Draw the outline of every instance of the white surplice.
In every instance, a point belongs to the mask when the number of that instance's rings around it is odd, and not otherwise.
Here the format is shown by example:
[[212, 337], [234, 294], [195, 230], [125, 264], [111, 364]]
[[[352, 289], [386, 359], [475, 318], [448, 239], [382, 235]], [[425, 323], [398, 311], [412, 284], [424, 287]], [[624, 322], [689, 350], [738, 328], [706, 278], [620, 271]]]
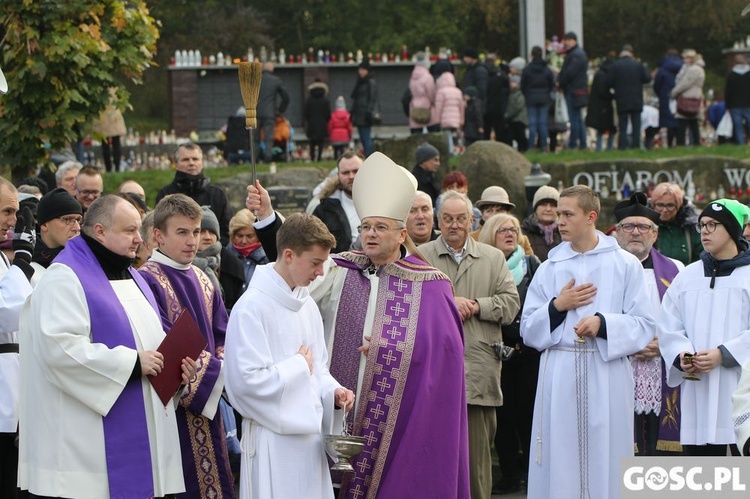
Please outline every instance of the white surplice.
[[[329, 373], [320, 312], [305, 287], [290, 288], [271, 264], [257, 268], [246, 291], [234, 306], [227, 329], [224, 366], [225, 386], [232, 406], [243, 416], [241, 485], [240, 494], [243, 499], [262, 499], [333, 498], [333, 490], [325, 452], [324, 434], [342, 432], [342, 411], [334, 411], [334, 390], [340, 386]], [[308, 345], [313, 352], [314, 365], [312, 375], [305, 359], [297, 353], [301, 345]]]
[[[627, 356], [644, 348], [656, 335], [641, 262], [637, 258], [619, 247], [615, 239], [597, 231], [598, 245], [586, 253], [576, 253], [567, 241], [550, 251], [548, 260], [539, 267], [528, 289], [521, 322], [521, 334], [526, 345], [543, 351], [535, 403], [529, 466], [528, 498], [579, 498], [581, 489], [588, 489], [589, 497], [614, 499], [620, 496], [620, 459], [633, 455], [633, 376]], [[592, 303], [569, 311], [560, 325], [551, 331], [549, 304], [572, 278], [576, 285], [594, 283], [597, 291]], [[585, 345], [576, 344], [573, 328], [581, 319], [600, 312], [606, 323], [607, 338], [587, 338]], [[580, 392], [587, 389], [588, 399], [579, 401], [576, 397], [577, 376], [583, 381]], [[583, 463], [588, 476], [578, 473]], [[577, 375], [576, 356], [580, 362]], [[577, 347], [585, 351], [576, 354]], [[579, 431], [585, 437], [579, 441]], [[578, 426], [587, 420], [585, 427]]]
[[[20, 312], [25, 300], [32, 291], [31, 285], [23, 272], [16, 266], [10, 266], [4, 255], [0, 259], [0, 344], [11, 344], [18, 343], [18, 328]], [[19, 370], [19, 353], [2, 353], [0, 357], [0, 433], [14, 433], [18, 426]]]
[[[20, 346], [22, 350], [19, 465], [19, 486], [37, 495], [100, 499], [109, 497], [109, 488], [102, 417], [108, 413], [128, 382], [136, 362], [137, 351], [121, 346], [111, 349], [102, 344], [91, 342], [89, 322], [106, 318], [90, 317], [84, 291], [75, 273], [65, 265], [53, 264], [47, 271], [21, 312]], [[154, 492], [157, 497], [184, 491], [179, 438], [173, 406], [164, 407], [148, 380], [143, 376], [142, 381], [154, 481]], [[110, 282], [130, 321], [138, 350], [156, 350], [165, 336], [159, 317], [132, 279]]]
[[[738, 384], [743, 365], [750, 360], [750, 266], [742, 266], [734, 269], [730, 276], [716, 277], [713, 289], [709, 287], [712, 276], [706, 276], [703, 262], [699, 261], [690, 265], [677, 275], [665, 294], [662, 304], [658, 331], [660, 351], [668, 368], [667, 383], [671, 386], [681, 385], [681, 423], [680, 440], [682, 444], [694, 445], [735, 443], [736, 439], [732, 417], [732, 404], [731, 397]], [[739, 364], [732, 367], [718, 366], [708, 373], [699, 373], [700, 381], [683, 381], [685, 373], [676, 368], [673, 363], [680, 353], [701, 351], [716, 348], [722, 344]]]

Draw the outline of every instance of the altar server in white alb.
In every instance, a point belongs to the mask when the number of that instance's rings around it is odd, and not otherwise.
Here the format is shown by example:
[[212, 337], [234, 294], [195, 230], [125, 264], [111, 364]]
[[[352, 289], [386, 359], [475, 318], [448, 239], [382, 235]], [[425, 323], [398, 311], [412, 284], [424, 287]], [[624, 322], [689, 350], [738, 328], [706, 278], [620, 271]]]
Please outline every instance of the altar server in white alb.
[[[732, 394], [738, 386], [742, 365], [750, 360], [750, 254], [747, 242], [741, 237], [747, 209], [736, 200], [720, 199], [710, 203], [699, 216], [698, 225], [704, 250], [697, 261], [678, 274], [664, 296], [658, 330], [660, 349], [665, 363], [669, 368], [666, 382], [671, 386], [681, 386], [681, 421], [680, 440], [687, 455], [702, 456], [726, 456], [728, 444], [733, 454], [737, 454], [736, 441], [732, 416]], [[700, 380], [685, 380], [686, 373], [694, 373]], [[692, 364], [686, 361], [685, 354], [692, 354]]]
[[[145, 282], [131, 266], [140, 238], [140, 215], [131, 204], [118, 196], [105, 196], [91, 203], [80, 236], [70, 240], [45, 273], [21, 312], [19, 338], [22, 355], [20, 400], [19, 487], [37, 496], [76, 498], [136, 498], [159, 497], [184, 491], [178, 432], [173, 404], [164, 406], [147, 378], [161, 373], [165, 358], [156, 350], [165, 336], [154, 298]], [[195, 374], [195, 362], [183, 358], [182, 382], [187, 383]]]
[[241, 481], [240, 496], [247, 499], [333, 498], [333, 489], [325, 452], [324, 434], [342, 433], [343, 412], [334, 408], [353, 407], [354, 393], [340, 385], [328, 372], [322, 320], [317, 306], [310, 296], [306, 286], [323, 274], [323, 266], [336, 242], [324, 224], [316, 217], [306, 214], [294, 214], [287, 219], [278, 231], [277, 241], [278, 257], [274, 264], [257, 268], [247, 289], [233, 309], [227, 329], [224, 367], [226, 388], [231, 404], [243, 417]]
[[564, 499], [582, 497], [615, 499], [620, 497], [620, 462], [623, 457], [633, 456], [633, 376], [627, 356], [644, 348], [654, 338], [654, 326], [641, 263], [635, 256], [621, 249], [615, 239], [596, 230], [595, 225], [600, 209], [599, 199], [594, 191], [584, 186], [573, 186], [561, 191], [557, 209], [558, 223], [563, 242], [549, 252], [548, 259], [538, 269], [528, 290], [521, 322], [521, 335], [526, 345], [542, 351], [533, 422], [527, 497]]

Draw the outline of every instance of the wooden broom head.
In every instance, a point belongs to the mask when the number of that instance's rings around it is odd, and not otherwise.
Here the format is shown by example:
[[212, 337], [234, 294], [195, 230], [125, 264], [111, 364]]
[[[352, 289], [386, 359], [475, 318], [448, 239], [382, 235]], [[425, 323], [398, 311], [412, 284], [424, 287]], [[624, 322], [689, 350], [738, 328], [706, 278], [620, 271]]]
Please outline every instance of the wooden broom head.
[[251, 63], [242, 61], [239, 65], [239, 82], [243, 100], [246, 111], [246, 127], [251, 128], [257, 127], [256, 110], [261, 82], [262, 72], [262, 64], [256, 61]]

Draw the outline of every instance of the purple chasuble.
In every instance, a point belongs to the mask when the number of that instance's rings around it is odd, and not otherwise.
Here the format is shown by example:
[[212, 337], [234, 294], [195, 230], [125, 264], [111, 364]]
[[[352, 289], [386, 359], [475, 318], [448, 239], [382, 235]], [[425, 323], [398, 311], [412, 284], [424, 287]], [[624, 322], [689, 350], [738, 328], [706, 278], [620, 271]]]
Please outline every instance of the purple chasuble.
[[[354, 434], [365, 437], [365, 449], [352, 462], [355, 472], [346, 476], [339, 497], [355, 499], [382, 497], [470, 497], [465, 380], [461, 319], [455, 307], [450, 281], [441, 273], [415, 257], [410, 256], [379, 268], [378, 295], [369, 351], [361, 390], [357, 395], [360, 401], [355, 419]], [[361, 253], [349, 252], [334, 260], [351, 273], [360, 273], [370, 263]], [[344, 288], [341, 299], [343, 303], [353, 296], [365, 303], [357, 306], [367, 308], [369, 292], [356, 295], [361, 289]], [[331, 370], [335, 370], [336, 348], [354, 348], [347, 342], [341, 343], [335, 335]], [[359, 330], [357, 346], [361, 344], [362, 330]], [[340, 309], [336, 323], [344, 318]]]
[[235, 497], [228, 451], [222, 419], [218, 410], [213, 420], [206, 418], [202, 413], [221, 374], [221, 361], [223, 357], [225, 333], [228, 317], [219, 291], [215, 289], [204, 272], [194, 266], [184, 270], [151, 260], [140, 267], [139, 271], [153, 292], [158, 303], [164, 328], [167, 332], [184, 308], [188, 309], [199, 327], [207, 343], [207, 347], [196, 360], [197, 370], [196, 380], [189, 383], [176, 410], [177, 423], [181, 444], [183, 472], [187, 492], [176, 495], [181, 498], [204, 498], [223, 499]]
[[[682, 452], [680, 441], [680, 423], [681, 419], [680, 408], [680, 392], [679, 387], [669, 387], [666, 382], [666, 375], [667, 369], [662, 358], [662, 398], [659, 423], [659, 433], [656, 447], [657, 451]], [[653, 247], [650, 253], [652, 259], [654, 272], [661, 302], [667, 289], [679, 271], [674, 262], [660, 253]]]
[[[124, 499], [153, 497], [154, 493], [152, 464], [142, 382], [140, 378], [128, 382], [107, 415], [103, 417], [103, 426], [110, 497]], [[108, 279], [95, 256], [83, 238], [78, 237], [68, 241], [64, 249], [53, 261], [66, 265], [75, 272], [83, 288], [89, 310], [92, 341], [103, 344], [110, 348], [121, 346], [137, 350], [135, 339], [128, 317]], [[141, 291], [158, 315], [158, 309], [153, 295], [141, 276], [130, 267], [129, 271]]]

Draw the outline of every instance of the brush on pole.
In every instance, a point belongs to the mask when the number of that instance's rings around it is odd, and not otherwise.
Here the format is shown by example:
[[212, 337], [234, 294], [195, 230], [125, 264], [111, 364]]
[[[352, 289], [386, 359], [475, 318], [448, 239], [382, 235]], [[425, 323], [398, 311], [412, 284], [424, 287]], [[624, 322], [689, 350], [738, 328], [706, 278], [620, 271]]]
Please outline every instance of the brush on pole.
[[261, 83], [262, 71], [262, 64], [259, 62], [241, 62], [239, 65], [239, 82], [243, 100], [246, 111], [246, 127], [249, 132], [251, 164], [252, 166], [252, 177], [253, 187], [256, 183], [256, 166], [254, 132], [257, 127], [256, 111]]

